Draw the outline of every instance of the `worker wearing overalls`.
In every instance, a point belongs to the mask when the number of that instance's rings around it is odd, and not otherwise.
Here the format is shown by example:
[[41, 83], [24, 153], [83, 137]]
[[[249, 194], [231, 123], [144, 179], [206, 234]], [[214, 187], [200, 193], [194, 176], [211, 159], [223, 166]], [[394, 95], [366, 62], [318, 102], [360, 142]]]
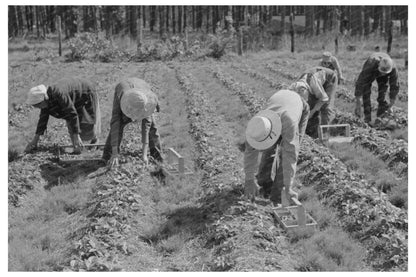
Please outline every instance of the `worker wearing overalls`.
[[[356, 102], [355, 113], [358, 117], [362, 117], [362, 104], [364, 107], [364, 120], [368, 123], [372, 121], [371, 114], [371, 90], [372, 84], [376, 79], [378, 86], [378, 95], [377, 100], [378, 102], [377, 117], [381, 116], [394, 105], [399, 90], [398, 71], [394, 63], [388, 54], [377, 52], [371, 55], [365, 62], [356, 82], [355, 92]], [[385, 101], [387, 89], [390, 86], [389, 98], [390, 102]]]
[[[266, 108], [251, 118], [247, 125], [244, 159], [245, 183], [245, 195], [251, 198], [255, 196], [260, 192], [267, 198], [270, 197], [271, 201], [276, 204], [281, 202], [281, 195], [283, 187], [285, 188], [286, 198], [289, 199], [298, 195], [291, 189], [293, 185], [296, 172], [297, 159], [300, 147], [305, 131], [309, 114], [309, 105], [296, 92], [288, 90], [280, 90], [271, 97], [268, 102]], [[258, 160], [261, 153], [260, 165]]]
[[36, 148], [41, 135], [43, 135], [47, 127], [49, 116], [65, 120], [72, 143], [74, 147], [74, 152], [80, 152], [83, 145], [83, 141], [90, 141], [95, 144], [101, 131], [101, 119], [99, 101], [97, 93], [94, 86], [90, 81], [80, 78], [65, 78], [57, 81], [55, 84], [48, 87], [40, 85], [31, 89], [28, 93], [27, 104], [31, 105], [41, 110], [35, 136], [25, 149], [26, 152]]
[[298, 92], [304, 99], [308, 99], [307, 101], [311, 109], [306, 130], [306, 134], [314, 138], [318, 138], [318, 129], [319, 125], [326, 125], [331, 123], [335, 116], [334, 105], [336, 95], [335, 94], [337, 89], [338, 81], [336, 72], [328, 68], [320, 67], [313, 67], [303, 73], [297, 81], [289, 86], [289, 89]]
[[110, 167], [118, 166], [119, 162], [119, 158], [120, 146], [123, 136], [124, 127], [131, 122], [141, 122], [142, 148], [142, 158], [145, 164], [148, 165], [148, 150], [150, 147], [150, 156], [161, 163], [163, 160], [161, 151], [160, 138], [153, 115], [154, 111], [159, 111], [158, 97], [152, 92], [150, 85], [143, 80], [136, 78], [129, 78], [122, 81], [116, 86], [113, 103], [112, 116], [110, 124], [110, 132], [107, 138], [102, 158], [107, 161]]

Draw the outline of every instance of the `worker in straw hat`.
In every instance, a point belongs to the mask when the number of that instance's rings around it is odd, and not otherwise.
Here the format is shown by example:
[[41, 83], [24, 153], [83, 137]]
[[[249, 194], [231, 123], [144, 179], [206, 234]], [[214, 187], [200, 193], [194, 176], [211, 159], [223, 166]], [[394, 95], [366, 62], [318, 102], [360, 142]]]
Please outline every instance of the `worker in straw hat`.
[[305, 133], [314, 138], [318, 138], [318, 129], [319, 125], [326, 125], [331, 123], [335, 116], [334, 106], [335, 104], [335, 95], [338, 85], [336, 72], [328, 68], [317, 66], [319, 67], [314, 67], [307, 70], [300, 76], [298, 80], [290, 85], [288, 89], [295, 91], [303, 97], [308, 103], [311, 109], [308, 124]]
[[150, 85], [143, 80], [136, 78], [129, 78], [122, 81], [116, 86], [113, 103], [112, 115], [110, 125], [110, 132], [107, 138], [102, 158], [107, 161], [110, 167], [118, 166], [119, 160], [120, 145], [122, 140], [124, 127], [131, 122], [141, 122], [142, 144], [142, 158], [146, 165], [148, 164], [148, 150], [150, 146], [150, 155], [157, 161], [162, 162], [163, 160], [161, 151], [160, 138], [153, 115], [154, 111], [159, 111], [158, 97], [152, 92]]
[[74, 149], [74, 152], [80, 152], [83, 145], [83, 141], [90, 141], [97, 144], [99, 135], [101, 131], [101, 121], [99, 101], [97, 93], [94, 86], [90, 81], [80, 78], [73, 78], [64, 78], [58, 81], [54, 84], [48, 87], [41, 85], [31, 88], [27, 95], [27, 99], [26, 103], [40, 109], [40, 115], [35, 135], [31, 142], [27, 146], [25, 151], [28, 152], [36, 148], [41, 135], [43, 135], [47, 127], [49, 116], [65, 120]]
[[337, 73], [338, 83], [339, 84], [343, 82], [344, 80], [344, 76], [343, 78], [341, 67], [339, 63], [337, 58], [330, 53], [330, 52], [327, 51], [322, 54], [322, 57], [320, 61], [319, 66], [331, 69]]
[[[281, 199], [282, 188], [284, 187], [287, 199], [298, 196], [291, 188], [293, 184], [296, 171], [297, 160], [300, 146], [304, 135], [309, 114], [309, 105], [296, 92], [288, 90], [280, 90], [273, 95], [268, 101], [266, 108], [258, 113], [249, 120], [245, 133], [246, 137], [244, 159], [245, 181], [245, 195], [249, 197], [255, 197], [260, 191], [266, 199], [269, 196], [273, 203], [280, 203]], [[258, 163], [259, 153], [262, 153], [260, 163]]]
[[[378, 102], [377, 117], [381, 116], [393, 106], [396, 100], [396, 97], [399, 91], [398, 71], [395, 64], [388, 54], [380, 52], [375, 52], [365, 62], [356, 82], [355, 91], [356, 104], [355, 109], [355, 113], [358, 117], [362, 117], [363, 113], [361, 108], [362, 104], [364, 108], [364, 119], [367, 123], [371, 123], [371, 88], [372, 84], [376, 79], [378, 86], [378, 95], [377, 100]], [[389, 97], [389, 104], [386, 100], [386, 92], [390, 86]]]

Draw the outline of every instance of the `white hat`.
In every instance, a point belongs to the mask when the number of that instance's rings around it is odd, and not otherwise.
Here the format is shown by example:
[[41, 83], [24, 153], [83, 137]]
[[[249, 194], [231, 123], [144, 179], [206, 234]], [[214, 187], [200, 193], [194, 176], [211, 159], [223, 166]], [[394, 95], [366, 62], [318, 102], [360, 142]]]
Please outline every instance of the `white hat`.
[[30, 89], [27, 95], [27, 98], [26, 103], [30, 105], [33, 105], [38, 104], [47, 99], [47, 90], [46, 86], [42, 84], [42, 85], [37, 86]]
[[381, 73], [388, 74], [392, 71], [393, 67], [393, 62], [391, 58], [387, 57], [383, 57], [380, 62], [379, 65], [378, 69]]
[[281, 119], [278, 113], [271, 110], [263, 110], [256, 114], [248, 123], [246, 130], [246, 139], [249, 144], [254, 148], [258, 150], [264, 150], [269, 148], [274, 145], [280, 136], [282, 127]]
[[121, 98], [120, 104], [122, 112], [128, 117], [134, 120], [140, 120], [146, 117], [151, 115], [155, 110], [158, 101], [156, 96], [150, 89], [144, 88], [134, 88], [126, 91]]

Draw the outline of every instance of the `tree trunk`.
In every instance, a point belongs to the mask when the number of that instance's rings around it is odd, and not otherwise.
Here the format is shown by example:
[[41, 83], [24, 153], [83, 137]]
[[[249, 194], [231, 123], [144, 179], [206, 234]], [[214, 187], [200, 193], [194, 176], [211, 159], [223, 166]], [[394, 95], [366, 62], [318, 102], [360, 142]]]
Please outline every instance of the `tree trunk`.
[[131, 37], [135, 40], [137, 39], [137, 23], [138, 19], [137, 8], [139, 7], [135, 6], [131, 6], [130, 9], [130, 33]]
[[371, 11], [371, 7], [367, 6], [365, 6], [364, 9], [364, 34], [365, 38], [368, 38], [370, 31], [370, 21]]
[[8, 15], [9, 19], [8, 24], [8, 36], [11, 37], [17, 37], [18, 33], [17, 23], [16, 14], [16, 6], [8, 6]]
[[284, 35], [286, 31], [285, 30], [285, 24], [286, 26], [285, 22], [286, 10], [286, 6], [281, 6], [280, 9], [281, 20], [280, 25], [281, 33], [282, 37]]
[[149, 29], [151, 33], [152, 31], [153, 33], [155, 24], [156, 16], [156, 10], [155, 6], [150, 6], [150, 12]]
[[[326, 8], [321, 6], [316, 6], [315, 9], [316, 25], [316, 35], [318, 35], [320, 34], [321, 24], [322, 9]], [[324, 22], [324, 33], [325, 31], [325, 20]], [[324, 10], [323, 12], [325, 12]]]
[[58, 37], [58, 50], [59, 56], [62, 56], [62, 43], [61, 26], [61, 17], [59, 16], [57, 16], [57, 21]]
[[142, 17], [141, 21], [142, 25], [141, 23], [142, 30], [142, 32], [145, 27], [146, 29], [146, 22], [147, 18], [146, 13], [148, 9], [146, 7], [148, 6], [141, 6], [141, 19]]
[[293, 11], [290, 15], [290, 27], [291, 43], [291, 53], [294, 53], [295, 49], [295, 40], [294, 36], [295, 38], [294, 23], [294, 18]]
[[157, 8], [159, 11], [159, 37], [162, 39], [165, 31], [164, 26], [165, 28], [165, 7], [163, 6], [158, 6]]
[[171, 9], [170, 6], [165, 6], [164, 8], [165, 10], [166, 20], [165, 24], [166, 22], [166, 33], [169, 33], [170, 31], [170, 13]]
[[385, 28], [384, 30], [385, 24], [385, 19], [384, 21], [385, 15], [384, 8], [382, 5], [380, 12], [379, 29], [380, 36], [383, 36], [384, 34]]
[[363, 7], [361, 6], [353, 6], [351, 7], [352, 11], [352, 20], [350, 20], [352, 27], [351, 35], [354, 36], [359, 36], [361, 37], [363, 33]]
[[176, 9], [177, 11], [177, 6], [172, 6], [172, 33], [175, 34], [176, 32], [176, 27], [178, 24], [177, 14]]
[[389, 38], [391, 30], [391, 23], [392, 18], [391, 13], [391, 6], [384, 6], [385, 18], [385, 30], [387, 37], [388, 38]]
[[[305, 27], [306, 35], [311, 36], [314, 34], [314, 25], [315, 19], [314, 6], [305, 6]], [[292, 14], [291, 17], [293, 14], [292, 12]]]

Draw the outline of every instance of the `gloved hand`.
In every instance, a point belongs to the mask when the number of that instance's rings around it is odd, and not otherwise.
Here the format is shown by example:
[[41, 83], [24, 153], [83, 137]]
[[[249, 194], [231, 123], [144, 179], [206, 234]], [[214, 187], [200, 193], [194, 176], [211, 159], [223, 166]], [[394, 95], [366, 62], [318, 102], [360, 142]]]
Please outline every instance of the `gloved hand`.
[[74, 153], [81, 153], [81, 151], [84, 146], [79, 134], [74, 134], [73, 139]]
[[143, 155], [142, 159], [146, 167], [148, 166], [149, 162], [147, 155]]
[[395, 103], [395, 99], [390, 99], [390, 103], [389, 103], [387, 111], [390, 112], [392, 112], [393, 111], [392, 107], [393, 107]]
[[246, 180], [245, 182], [244, 193], [247, 198], [252, 199], [259, 194], [259, 188], [260, 188], [255, 179], [251, 179], [253, 180]]
[[34, 143], [32, 140], [26, 147], [24, 151], [26, 153], [30, 152], [35, 149], [37, 148], [37, 143]]
[[286, 197], [290, 202], [290, 199], [294, 197], [294, 198], [298, 199], [298, 193], [297, 193], [291, 189], [289, 187], [288, 191], [287, 189], [285, 189]]

